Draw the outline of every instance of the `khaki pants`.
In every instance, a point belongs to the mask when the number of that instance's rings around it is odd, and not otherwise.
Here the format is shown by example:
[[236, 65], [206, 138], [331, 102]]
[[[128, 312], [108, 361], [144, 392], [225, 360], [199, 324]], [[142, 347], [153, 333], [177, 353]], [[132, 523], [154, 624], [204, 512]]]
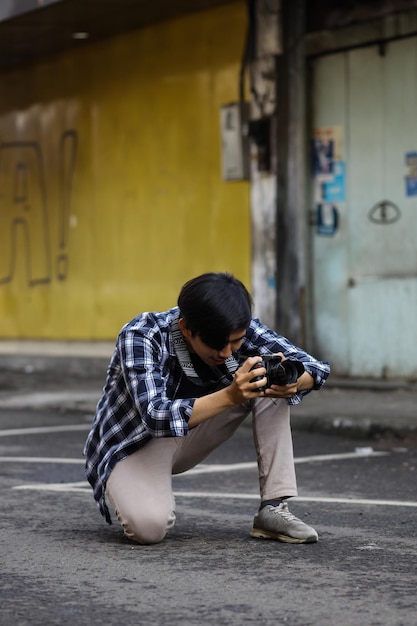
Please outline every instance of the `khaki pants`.
[[172, 475], [184, 472], [200, 463], [205, 457], [222, 443], [231, 437], [247, 416], [252, 411], [253, 436], [257, 455], [261, 501], [297, 495], [297, 491], [288, 405], [284, 400], [272, 400], [268, 398], [260, 398], [227, 410], [195, 427], [184, 437], [154, 439], [127, 458], [118, 462], [111, 473], [107, 482], [106, 492], [127, 537], [140, 543], [147, 544], [157, 543], [163, 539], [167, 531], [175, 522], [175, 503], [172, 490]]

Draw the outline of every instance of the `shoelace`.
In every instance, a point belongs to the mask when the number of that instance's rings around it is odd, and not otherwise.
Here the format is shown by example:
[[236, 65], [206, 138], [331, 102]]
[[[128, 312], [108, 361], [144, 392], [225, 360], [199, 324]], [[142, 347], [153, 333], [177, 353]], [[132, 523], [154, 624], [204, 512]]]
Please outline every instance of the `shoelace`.
[[279, 513], [282, 517], [288, 521], [296, 520], [299, 519], [289, 511], [288, 506], [286, 503], [282, 503], [279, 505], [271, 508], [274, 512]]

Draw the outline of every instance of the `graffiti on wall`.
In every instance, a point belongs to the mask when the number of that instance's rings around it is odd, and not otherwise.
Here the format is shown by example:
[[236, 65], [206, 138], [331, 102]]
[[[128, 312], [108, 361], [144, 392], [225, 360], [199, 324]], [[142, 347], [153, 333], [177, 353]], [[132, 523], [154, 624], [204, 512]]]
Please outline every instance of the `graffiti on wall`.
[[[60, 137], [58, 153], [59, 190], [58, 215], [58, 232], [55, 239], [50, 232], [48, 200], [45, 165], [40, 143], [30, 141], [0, 142], [0, 235], [1, 239], [0, 256], [0, 285], [12, 282], [15, 277], [18, 255], [23, 253], [25, 270], [28, 286], [34, 286], [51, 282], [55, 276], [60, 281], [66, 280], [68, 273], [68, 260], [67, 251], [71, 198], [78, 143], [77, 133], [73, 130], [66, 130]], [[57, 247], [57, 257], [53, 258]]]

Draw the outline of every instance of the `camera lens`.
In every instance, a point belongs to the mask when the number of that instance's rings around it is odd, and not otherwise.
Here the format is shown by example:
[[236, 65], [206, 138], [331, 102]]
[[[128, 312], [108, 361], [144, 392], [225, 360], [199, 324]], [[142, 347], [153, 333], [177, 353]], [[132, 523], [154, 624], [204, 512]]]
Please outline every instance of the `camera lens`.
[[269, 385], [275, 384], [278, 385], [283, 385], [287, 384], [287, 374], [284, 367], [284, 363], [280, 361], [271, 360], [268, 364], [267, 374]]
[[295, 383], [304, 369], [301, 363], [289, 360], [279, 362], [273, 361], [268, 362], [269, 369], [267, 373], [269, 384], [283, 385]]

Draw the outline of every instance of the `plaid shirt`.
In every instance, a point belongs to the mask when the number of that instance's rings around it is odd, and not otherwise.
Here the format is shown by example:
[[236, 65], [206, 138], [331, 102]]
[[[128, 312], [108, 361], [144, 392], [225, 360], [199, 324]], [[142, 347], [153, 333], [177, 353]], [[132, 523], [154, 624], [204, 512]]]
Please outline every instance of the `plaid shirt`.
[[[190, 381], [201, 390], [197, 395], [204, 395], [213, 391], [213, 382], [202, 381], [195, 371], [183, 337], [178, 328], [179, 309], [176, 307], [166, 312], [158, 313], [143, 313], [124, 326], [118, 336], [114, 352], [107, 371], [107, 378], [103, 393], [98, 403], [94, 420], [84, 448], [86, 459], [86, 476], [93, 488], [95, 498], [103, 515], [111, 523], [109, 512], [105, 502], [105, 485], [111, 471], [117, 462], [142, 447], [154, 437], [183, 437], [189, 432], [188, 421], [191, 416], [195, 398], [181, 398], [177, 396], [181, 385]], [[241, 359], [249, 356], [271, 354], [282, 351], [286, 357], [303, 362], [305, 368], [314, 378], [314, 389], [319, 389], [324, 383], [329, 373], [328, 363], [317, 360], [292, 344], [285, 338], [272, 331], [253, 318], [247, 331], [240, 350]], [[239, 354], [227, 359], [227, 367], [211, 368], [220, 388], [225, 387], [232, 382], [233, 373], [239, 365]], [[286, 402], [297, 405], [308, 391], [302, 391]]]

